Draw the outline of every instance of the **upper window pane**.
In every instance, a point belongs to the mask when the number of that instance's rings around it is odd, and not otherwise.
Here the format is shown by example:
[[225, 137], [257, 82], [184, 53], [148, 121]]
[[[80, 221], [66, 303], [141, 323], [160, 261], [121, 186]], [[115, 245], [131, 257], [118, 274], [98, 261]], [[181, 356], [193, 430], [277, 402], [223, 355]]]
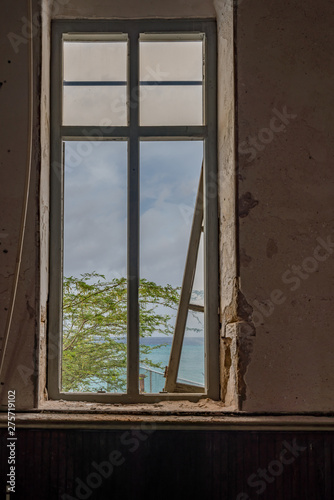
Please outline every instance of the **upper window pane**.
[[145, 126], [156, 125], [203, 125], [203, 44], [202, 40], [192, 41], [187, 40], [181, 41], [170, 40], [164, 41], [156, 41], [146, 40], [140, 42], [140, 80], [141, 84], [140, 95], [140, 124]]
[[127, 96], [127, 41], [81, 42], [65, 41], [63, 48], [64, 57], [63, 106], [63, 125], [125, 126], [127, 123], [127, 112], [126, 108]]

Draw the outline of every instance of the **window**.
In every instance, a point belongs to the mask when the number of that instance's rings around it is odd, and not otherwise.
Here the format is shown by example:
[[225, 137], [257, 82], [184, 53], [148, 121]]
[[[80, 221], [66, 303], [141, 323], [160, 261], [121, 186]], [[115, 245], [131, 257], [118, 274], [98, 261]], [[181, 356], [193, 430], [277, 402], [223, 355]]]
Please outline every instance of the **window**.
[[216, 23], [209, 21], [134, 21], [130, 22], [90, 21], [54, 21], [53, 26], [52, 51], [51, 150], [51, 226], [48, 391], [52, 399], [116, 402], [149, 402], [161, 399], [187, 399], [195, 401], [203, 397], [219, 398], [218, 256], [216, 116]]

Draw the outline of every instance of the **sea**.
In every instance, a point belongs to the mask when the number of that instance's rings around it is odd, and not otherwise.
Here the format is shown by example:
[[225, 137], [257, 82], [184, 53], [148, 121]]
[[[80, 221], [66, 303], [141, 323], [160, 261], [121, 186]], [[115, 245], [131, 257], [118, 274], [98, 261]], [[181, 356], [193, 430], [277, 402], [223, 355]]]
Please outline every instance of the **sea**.
[[[165, 383], [164, 373], [165, 369], [168, 365], [172, 344], [173, 337], [150, 337], [141, 339], [141, 344], [147, 346], [156, 347], [146, 357], [154, 363], [160, 363], [162, 368], [151, 368], [140, 361], [140, 372], [144, 381], [142, 388], [145, 393], [156, 393], [162, 391]], [[185, 383], [189, 383], [203, 387], [204, 385], [204, 339], [201, 337], [185, 337], [184, 339], [177, 381]]]
[[[161, 337], [152, 337], [140, 338], [140, 344], [155, 348], [140, 358], [140, 375], [140, 392], [153, 394], [162, 392], [164, 389], [166, 378], [164, 377], [165, 369], [168, 366], [172, 343], [173, 338], [165, 336]], [[190, 384], [204, 388], [204, 339], [200, 337], [188, 337], [187, 334], [184, 338], [177, 380], [178, 382]], [[106, 392], [110, 392], [103, 381], [97, 376], [91, 382], [89, 392], [95, 392], [99, 391]], [[147, 360], [159, 365], [159, 367], [151, 367], [147, 362]], [[126, 368], [122, 377], [126, 384]], [[125, 338], [118, 341], [126, 342]]]

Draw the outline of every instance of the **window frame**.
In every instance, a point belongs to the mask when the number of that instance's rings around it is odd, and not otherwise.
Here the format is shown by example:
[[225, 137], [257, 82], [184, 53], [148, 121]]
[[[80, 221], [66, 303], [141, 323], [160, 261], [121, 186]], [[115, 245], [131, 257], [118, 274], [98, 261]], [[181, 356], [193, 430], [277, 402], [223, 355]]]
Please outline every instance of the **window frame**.
[[[131, 21], [83, 20], [53, 20], [52, 25], [51, 76], [51, 130], [50, 209], [50, 272], [48, 338], [48, 395], [50, 399], [60, 399], [74, 401], [89, 401], [111, 403], [148, 403], [160, 400], [187, 400], [195, 402], [202, 398], [219, 399], [219, 321], [218, 298], [219, 294], [218, 263], [218, 201], [217, 168], [217, 33], [215, 20], [136, 20]], [[205, 393], [174, 393], [139, 394], [139, 308], [138, 297], [139, 275], [139, 151], [140, 140], [204, 140], [204, 182], [205, 228], [204, 235], [205, 275]], [[62, 311], [63, 225], [63, 152], [62, 143], [66, 140], [128, 140], [128, 192], [132, 194], [128, 198], [128, 241], [131, 234], [132, 245], [128, 245], [128, 355], [127, 359], [128, 373], [127, 393], [73, 393], [61, 392]], [[128, 94], [129, 104], [129, 123], [126, 127], [62, 126], [62, 36], [69, 33], [87, 34], [92, 33], [128, 34], [129, 52]], [[171, 34], [172, 35], [205, 33], [205, 57], [204, 124], [200, 126], [141, 126], [139, 122], [139, 106], [136, 98], [139, 85], [139, 34]]]

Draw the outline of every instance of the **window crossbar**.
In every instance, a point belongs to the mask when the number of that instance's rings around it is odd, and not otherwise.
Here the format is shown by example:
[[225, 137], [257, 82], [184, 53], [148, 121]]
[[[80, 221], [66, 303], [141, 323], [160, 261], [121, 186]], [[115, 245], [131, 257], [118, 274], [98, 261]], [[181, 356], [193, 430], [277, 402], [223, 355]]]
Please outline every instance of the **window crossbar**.
[[[127, 81], [63, 81], [63, 86], [75, 86], [73, 87], [82, 86], [127, 86]], [[140, 81], [140, 86], [203, 86], [203, 81]]]

